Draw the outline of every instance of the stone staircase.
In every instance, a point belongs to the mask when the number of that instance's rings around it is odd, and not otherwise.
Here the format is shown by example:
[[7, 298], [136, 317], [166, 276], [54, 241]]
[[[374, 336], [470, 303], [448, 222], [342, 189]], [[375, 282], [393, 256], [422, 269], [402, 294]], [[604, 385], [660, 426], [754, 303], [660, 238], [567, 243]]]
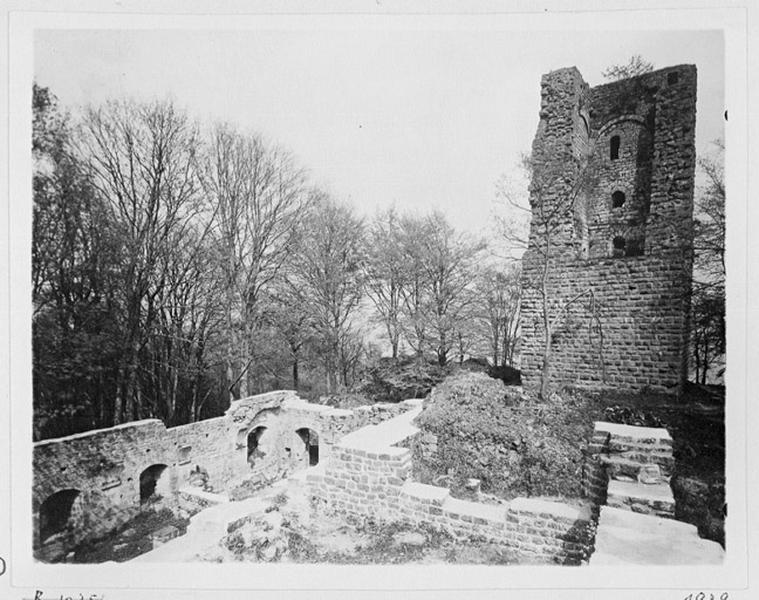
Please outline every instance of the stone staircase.
[[590, 565], [626, 564], [720, 564], [725, 552], [718, 543], [699, 538], [696, 526], [675, 520], [675, 501], [669, 482], [674, 469], [673, 442], [666, 429], [640, 427], [602, 422], [596, 422], [585, 465], [583, 479], [586, 493], [598, 507], [598, 524], [595, 543], [595, 551], [590, 560]]
[[640, 513], [674, 518], [674, 498], [669, 483], [674, 467], [672, 439], [666, 429], [640, 427], [596, 421], [585, 471], [585, 482], [586, 492], [599, 506], [606, 504]]

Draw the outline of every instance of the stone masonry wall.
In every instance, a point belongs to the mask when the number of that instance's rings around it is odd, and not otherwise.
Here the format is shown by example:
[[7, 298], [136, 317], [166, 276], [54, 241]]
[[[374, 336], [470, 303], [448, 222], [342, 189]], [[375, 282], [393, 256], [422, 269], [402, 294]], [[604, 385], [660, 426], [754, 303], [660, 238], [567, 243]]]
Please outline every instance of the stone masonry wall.
[[[426, 523], [445, 530], [462, 539], [478, 536], [513, 550], [524, 560], [578, 564], [590, 555], [592, 542], [591, 517], [589, 508], [579, 508], [540, 499], [518, 498], [505, 505], [486, 504], [453, 498], [447, 489], [411, 481], [411, 450], [393, 444], [404, 442], [408, 436], [401, 434], [393, 443], [369, 449], [358, 439], [346, 439], [335, 447], [330, 459], [323, 466], [308, 473], [307, 478], [311, 494], [342, 513], [371, 517], [381, 520], [402, 520], [414, 523]], [[367, 438], [373, 434], [368, 427]]]
[[[677, 392], [686, 375], [692, 264], [692, 223], [695, 157], [696, 68], [691, 65], [681, 65], [589, 89], [576, 68], [558, 70], [543, 76], [540, 120], [533, 146], [533, 175], [530, 200], [533, 212], [528, 250], [523, 257], [522, 352], [522, 381], [528, 389], [539, 386], [544, 353], [543, 292], [544, 282], [551, 320], [556, 317], [552, 331], [552, 381], [557, 385], [569, 383], [592, 388], [619, 387]], [[579, 299], [564, 310], [568, 302], [579, 295]]]
[[[141, 510], [140, 493], [140, 475], [148, 468], [164, 468], [156, 485], [156, 494], [164, 497], [164, 503], [169, 505], [182, 489], [195, 485], [195, 473], [202, 470], [206, 486], [216, 491], [222, 491], [243, 480], [266, 482], [284, 477], [291, 472], [309, 465], [309, 450], [298, 430], [309, 429], [318, 443], [320, 461], [328, 458], [334, 444], [349, 431], [395, 416], [406, 408], [393, 404], [382, 404], [348, 410], [309, 404], [290, 391], [279, 391], [234, 401], [224, 416], [168, 429], [158, 420], [143, 420], [105, 429], [35, 443], [33, 451], [33, 543], [37, 557], [49, 559], [62, 555], [85, 539], [103, 535], [129, 520]], [[46, 500], [53, 509], [45, 512], [54, 515], [68, 509], [69, 515], [64, 528], [46, 540], [40, 540], [40, 511]], [[266, 427], [254, 457], [248, 458], [248, 434], [260, 427]]]

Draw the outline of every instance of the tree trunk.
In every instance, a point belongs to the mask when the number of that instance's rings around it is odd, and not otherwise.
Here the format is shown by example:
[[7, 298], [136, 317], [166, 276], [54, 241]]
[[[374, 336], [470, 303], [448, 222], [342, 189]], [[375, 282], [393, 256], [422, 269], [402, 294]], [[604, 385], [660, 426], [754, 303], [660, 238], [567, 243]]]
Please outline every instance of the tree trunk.
[[294, 357], [292, 364], [292, 371], [293, 389], [297, 391], [299, 383], [299, 371], [298, 373], [299, 368], [298, 361], [297, 357]]
[[113, 413], [112, 417], [113, 425], [120, 425], [123, 421], [124, 394], [125, 382], [125, 375], [123, 366], [119, 365], [117, 372], [117, 377], [116, 392], [113, 404]]
[[[249, 396], [249, 384], [248, 379], [249, 371], [246, 367], [245, 372], [241, 372], [239, 382], [239, 398], [245, 398]], [[245, 366], [248, 355], [249, 357], [247, 340], [243, 340], [239, 345], [240, 349], [242, 350], [240, 364]]]
[[547, 400], [550, 394], [551, 364], [551, 353], [550, 342], [545, 345], [543, 364], [541, 374], [541, 382], [539, 396], [541, 400]]

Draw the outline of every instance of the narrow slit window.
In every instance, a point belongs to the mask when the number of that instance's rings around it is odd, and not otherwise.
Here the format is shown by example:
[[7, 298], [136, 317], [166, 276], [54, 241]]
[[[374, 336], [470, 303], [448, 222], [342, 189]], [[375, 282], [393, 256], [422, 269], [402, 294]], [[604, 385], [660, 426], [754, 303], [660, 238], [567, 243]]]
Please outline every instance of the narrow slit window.
[[611, 137], [610, 144], [610, 160], [617, 160], [619, 157], [620, 140], [620, 136], [616, 135]]
[[626, 198], [624, 193], [618, 190], [612, 193], [612, 208], [619, 208], [623, 206], [625, 202]]

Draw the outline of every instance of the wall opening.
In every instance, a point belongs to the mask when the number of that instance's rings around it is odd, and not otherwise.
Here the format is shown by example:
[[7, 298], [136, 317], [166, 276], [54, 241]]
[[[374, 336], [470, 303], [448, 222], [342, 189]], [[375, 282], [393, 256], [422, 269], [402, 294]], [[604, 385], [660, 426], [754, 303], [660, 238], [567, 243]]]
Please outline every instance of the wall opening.
[[626, 245], [626, 256], [631, 257], [644, 255], [644, 243], [642, 239], [630, 239]]
[[50, 496], [40, 505], [39, 514], [39, 535], [40, 543], [43, 543], [54, 535], [64, 532], [67, 528], [71, 520], [72, 512], [75, 502], [80, 495], [80, 491], [76, 489], [67, 489], [55, 493]]
[[668, 85], [673, 85], [677, 84], [679, 80], [679, 75], [677, 71], [668, 73], [667, 77], [667, 81]]
[[621, 257], [625, 256], [626, 245], [626, 241], [624, 237], [618, 236], [613, 238], [612, 245], [612, 256], [617, 257]]
[[313, 430], [306, 428], [300, 428], [296, 432], [304, 443], [306, 454], [308, 458], [308, 462], [309, 466], [314, 466], [318, 464], [319, 460], [319, 441], [318, 434]]
[[247, 436], [247, 460], [251, 467], [257, 458], [262, 458], [265, 454], [260, 447], [260, 443], [262, 436], [266, 433], [267, 428], [263, 426], [259, 426], [249, 432]]
[[618, 190], [612, 193], [612, 208], [619, 208], [623, 206], [625, 202], [626, 198], [624, 193]]
[[619, 157], [620, 142], [621, 142], [619, 135], [613, 135], [610, 140], [610, 160], [617, 160]]
[[159, 498], [171, 490], [168, 484], [167, 464], [155, 464], [146, 468], [140, 475], [140, 503], [142, 504]]

